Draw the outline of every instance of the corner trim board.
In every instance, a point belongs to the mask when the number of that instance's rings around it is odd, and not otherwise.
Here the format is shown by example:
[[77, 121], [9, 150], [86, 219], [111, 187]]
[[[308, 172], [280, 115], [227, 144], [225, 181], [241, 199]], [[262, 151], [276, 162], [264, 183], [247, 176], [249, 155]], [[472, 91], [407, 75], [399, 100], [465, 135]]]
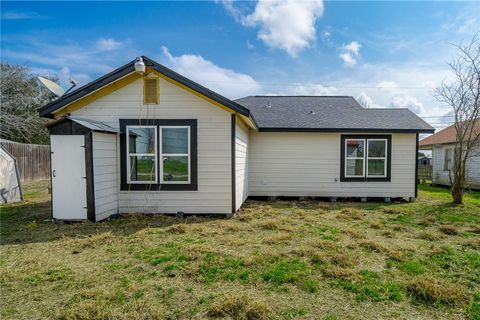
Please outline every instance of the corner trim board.
[[415, 162], [415, 166], [414, 189], [415, 198], [419, 197], [418, 196], [418, 162], [419, 144], [419, 135], [417, 132], [416, 137], [416, 148], [414, 160]]
[[232, 184], [231, 188], [232, 208], [232, 213], [236, 213], [236, 158], [235, 160], [236, 154], [236, 139], [235, 134], [236, 136], [236, 114], [231, 114], [231, 176]]
[[92, 131], [84, 135], [85, 141], [85, 159], [86, 163], [85, 164], [86, 172], [87, 180], [86, 178], [87, 200], [87, 217], [89, 221], [96, 222], [95, 199], [95, 192], [94, 175], [93, 152], [93, 135]]

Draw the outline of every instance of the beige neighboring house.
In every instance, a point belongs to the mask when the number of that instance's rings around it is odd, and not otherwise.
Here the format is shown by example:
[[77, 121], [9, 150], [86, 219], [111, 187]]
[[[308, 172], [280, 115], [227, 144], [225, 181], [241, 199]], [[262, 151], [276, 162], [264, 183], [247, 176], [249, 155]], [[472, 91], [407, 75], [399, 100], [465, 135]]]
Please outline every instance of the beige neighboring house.
[[193, 81], [146, 57], [141, 57], [84, 86], [53, 101], [39, 110], [40, 116], [56, 120], [49, 126], [52, 156], [52, 216], [57, 219], [98, 221], [118, 213], [211, 214], [231, 215], [237, 211], [248, 197], [345, 197], [386, 199], [397, 198], [416, 199], [416, 175], [418, 137], [420, 133], [433, 133], [435, 129], [407, 109], [365, 109], [351, 96], [253, 96], [231, 100]]
[[[451, 185], [450, 181], [449, 174], [453, 164], [453, 155], [456, 138], [456, 133], [455, 124], [448, 127], [428, 137], [421, 140], [419, 145], [422, 150], [432, 150], [432, 183], [439, 185]], [[467, 162], [467, 179], [468, 187], [475, 189], [480, 189], [480, 143], [474, 150]], [[477, 119], [474, 127], [475, 132], [480, 132], [480, 119]]]

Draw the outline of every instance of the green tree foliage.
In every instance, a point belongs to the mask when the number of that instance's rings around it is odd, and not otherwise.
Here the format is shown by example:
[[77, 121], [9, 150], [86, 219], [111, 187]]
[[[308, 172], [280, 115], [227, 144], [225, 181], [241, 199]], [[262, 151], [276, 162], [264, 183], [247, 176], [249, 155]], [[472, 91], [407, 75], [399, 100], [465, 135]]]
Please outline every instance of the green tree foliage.
[[37, 82], [36, 75], [32, 74], [29, 67], [22, 65], [16, 65], [5, 63], [1, 63], [0, 82], [0, 100], [1, 104], [0, 113], [0, 137], [6, 139], [24, 143], [47, 144], [49, 140], [48, 131], [45, 126], [48, 120], [40, 118], [38, 114], [37, 109], [47, 103], [51, 100], [51, 94]]

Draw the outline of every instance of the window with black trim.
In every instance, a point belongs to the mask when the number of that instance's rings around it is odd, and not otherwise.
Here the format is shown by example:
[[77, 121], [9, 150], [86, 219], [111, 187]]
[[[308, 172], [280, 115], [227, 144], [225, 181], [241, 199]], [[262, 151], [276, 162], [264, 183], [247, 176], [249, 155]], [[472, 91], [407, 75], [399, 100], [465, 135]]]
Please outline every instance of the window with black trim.
[[391, 135], [341, 135], [341, 174], [340, 172], [341, 181], [390, 181], [391, 165]]
[[121, 139], [121, 190], [197, 190], [197, 121], [193, 119], [120, 119]]

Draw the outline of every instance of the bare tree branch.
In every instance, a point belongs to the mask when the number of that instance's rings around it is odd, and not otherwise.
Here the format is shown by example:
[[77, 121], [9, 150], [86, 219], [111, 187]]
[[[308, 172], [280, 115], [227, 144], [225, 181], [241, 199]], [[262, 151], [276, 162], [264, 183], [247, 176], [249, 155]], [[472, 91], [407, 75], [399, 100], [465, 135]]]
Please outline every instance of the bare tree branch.
[[447, 104], [453, 109], [455, 119], [456, 141], [454, 149], [453, 162], [452, 169], [449, 174], [449, 178], [452, 186], [452, 195], [454, 203], [462, 203], [464, 191], [468, 180], [466, 175], [468, 159], [472, 156], [474, 149], [478, 147], [480, 142], [480, 102], [480, 39], [477, 33], [468, 44], [461, 43], [453, 46], [457, 47], [457, 56], [448, 64], [454, 76], [454, 81], [450, 83], [442, 82], [439, 88], [435, 89], [434, 95], [438, 100]]

